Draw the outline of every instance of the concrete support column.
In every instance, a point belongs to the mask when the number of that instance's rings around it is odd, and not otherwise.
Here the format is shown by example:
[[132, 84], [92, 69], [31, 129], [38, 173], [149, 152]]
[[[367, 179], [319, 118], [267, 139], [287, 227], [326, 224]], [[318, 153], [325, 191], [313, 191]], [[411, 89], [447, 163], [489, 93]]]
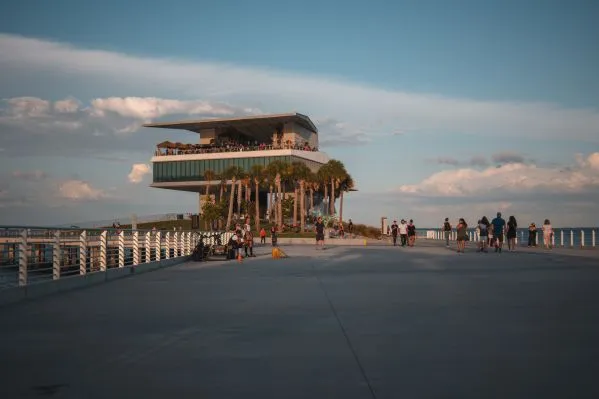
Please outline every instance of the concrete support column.
[[105, 272], [106, 272], [107, 268], [107, 231], [103, 231], [100, 236], [100, 271]]
[[80, 275], [85, 275], [87, 271], [87, 235], [85, 230], [81, 232], [79, 239], [79, 264], [80, 268], [79, 269]]
[[121, 230], [118, 234], [118, 267], [120, 268], [124, 267], [125, 261], [125, 250], [124, 235], [124, 231]]
[[132, 247], [133, 252], [133, 265], [139, 265], [140, 263], [139, 242], [139, 232], [134, 230], [133, 235], [133, 244], [132, 242], [133, 248]]
[[54, 233], [54, 239], [52, 257], [53, 255], [53, 280], [59, 279], [61, 274], [61, 256], [62, 254], [60, 242], [60, 231], [56, 230]]

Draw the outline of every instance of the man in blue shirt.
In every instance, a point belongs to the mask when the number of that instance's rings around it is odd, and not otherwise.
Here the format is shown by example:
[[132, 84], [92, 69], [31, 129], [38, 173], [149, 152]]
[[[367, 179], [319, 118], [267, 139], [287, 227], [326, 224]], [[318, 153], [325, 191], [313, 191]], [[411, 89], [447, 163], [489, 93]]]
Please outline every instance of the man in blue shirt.
[[495, 252], [502, 252], [502, 247], [504, 236], [504, 232], [506, 223], [502, 216], [501, 212], [497, 212], [497, 217], [492, 220], [491, 224], [493, 225], [494, 233], [495, 240], [497, 240], [497, 244], [495, 248]]

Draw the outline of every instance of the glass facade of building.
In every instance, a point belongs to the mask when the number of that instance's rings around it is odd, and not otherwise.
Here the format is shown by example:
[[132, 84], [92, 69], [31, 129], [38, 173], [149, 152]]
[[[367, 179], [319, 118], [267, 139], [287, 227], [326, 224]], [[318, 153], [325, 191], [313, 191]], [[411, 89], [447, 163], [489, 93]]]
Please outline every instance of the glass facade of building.
[[253, 165], [261, 165], [265, 167], [272, 162], [278, 160], [289, 163], [301, 161], [314, 170], [320, 166], [319, 163], [294, 156], [267, 156], [263, 157], [224, 159], [202, 160], [176, 161], [160, 162], [153, 162], [153, 183], [168, 182], [195, 181], [200, 181], [204, 180], [204, 171], [210, 170], [217, 174], [221, 174], [231, 166], [236, 166], [246, 171], [250, 171]]

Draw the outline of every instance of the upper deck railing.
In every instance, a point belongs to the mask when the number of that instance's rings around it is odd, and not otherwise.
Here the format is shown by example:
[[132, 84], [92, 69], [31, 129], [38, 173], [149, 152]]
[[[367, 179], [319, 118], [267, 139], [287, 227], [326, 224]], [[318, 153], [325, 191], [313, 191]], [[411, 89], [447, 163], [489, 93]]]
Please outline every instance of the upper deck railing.
[[318, 151], [318, 147], [311, 147], [307, 145], [276, 145], [268, 144], [246, 145], [237, 145], [233, 144], [229, 145], [210, 146], [191, 144], [185, 144], [175, 148], [167, 148], [157, 147], [154, 156], [161, 156], [182, 155], [201, 154], [224, 153], [248, 151], [259, 151], [280, 150], [285, 149], [314, 152]]

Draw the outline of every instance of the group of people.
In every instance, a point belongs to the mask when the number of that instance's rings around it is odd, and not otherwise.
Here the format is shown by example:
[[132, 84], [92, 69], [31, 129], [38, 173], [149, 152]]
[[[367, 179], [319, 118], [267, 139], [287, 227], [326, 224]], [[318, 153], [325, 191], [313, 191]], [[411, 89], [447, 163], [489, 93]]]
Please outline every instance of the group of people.
[[[232, 229], [233, 233], [229, 239], [228, 244], [229, 248], [233, 251], [234, 256], [236, 259], [240, 259], [242, 250], [243, 249], [246, 257], [255, 257], [254, 252], [253, 254], [254, 239], [248, 219], [243, 226], [240, 224], [236, 224]], [[265, 233], [262, 239], [262, 230], [260, 233], [261, 237], [261, 241], [265, 239]]]
[[398, 245], [397, 240], [399, 236], [401, 242], [400, 246], [405, 247], [407, 244], [410, 248], [414, 246], [416, 238], [416, 228], [414, 224], [412, 219], [409, 220], [409, 223], [402, 219], [399, 225], [395, 219], [390, 227], [390, 231], [393, 241], [393, 245], [396, 246]]
[[[516, 248], [516, 243], [518, 224], [515, 216], [510, 216], [507, 222], [502, 217], [501, 212], [498, 212], [495, 218], [490, 222], [485, 215], [477, 222], [476, 229], [478, 238], [477, 247], [477, 252], [488, 252], [488, 248], [493, 247], [495, 251], [501, 253], [503, 248], [504, 237], [507, 241], [508, 251], [514, 251]], [[464, 253], [465, 249], [465, 243], [469, 240], [468, 229], [468, 225], [464, 218], [460, 218], [456, 226], [457, 248], [457, 253]], [[542, 229], [546, 248], [550, 248], [553, 236], [553, 230], [550, 221], [546, 219]], [[449, 218], [445, 218], [442, 229], [444, 232], [447, 248], [450, 246], [449, 242], [452, 230]], [[528, 246], [536, 246], [536, 238], [537, 230], [535, 224], [531, 223], [529, 229]]]

